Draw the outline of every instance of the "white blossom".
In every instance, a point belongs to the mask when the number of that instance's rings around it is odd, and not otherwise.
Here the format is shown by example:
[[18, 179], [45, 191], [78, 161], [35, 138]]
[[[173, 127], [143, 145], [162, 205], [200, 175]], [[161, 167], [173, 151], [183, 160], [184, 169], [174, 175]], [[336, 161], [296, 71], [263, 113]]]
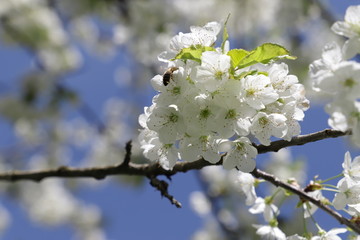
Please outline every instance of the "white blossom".
[[344, 233], [348, 230], [345, 228], [335, 228], [328, 231], [327, 232], [323, 230], [322, 229], [319, 233], [320, 236], [314, 236], [310, 239], [313, 240], [341, 240], [342, 238], [338, 236], [339, 235], [337, 234]]
[[352, 159], [349, 151], [348, 150], [345, 154], [344, 159], [342, 166], [344, 170], [343, 172], [345, 177], [351, 179], [355, 181], [360, 181], [360, 156], [355, 157], [352, 161]]
[[196, 192], [192, 192], [190, 196], [190, 203], [192, 208], [200, 215], [206, 215], [210, 213], [211, 211], [211, 204], [204, 194], [203, 192], [195, 191]]
[[288, 71], [288, 66], [284, 63], [280, 63], [282, 64], [274, 64], [270, 67], [269, 72], [269, 77], [273, 88], [277, 90], [280, 94], [281, 96], [281, 92], [283, 92], [287, 90], [293, 85], [297, 83], [298, 83], [298, 78], [294, 75], [288, 75], [289, 69]]
[[331, 76], [333, 70], [342, 60], [342, 55], [340, 46], [335, 42], [331, 42], [333, 43], [329, 43], [324, 46], [321, 59], [317, 60], [310, 64], [310, 75], [312, 79], [314, 79], [313, 83], [313, 87], [315, 91], [320, 91], [320, 89], [316, 86], [321, 82], [325, 80], [329, 75]]
[[203, 52], [202, 57], [201, 66], [197, 70], [195, 83], [199, 85], [200, 88], [204, 88], [208, 91], [212, 92], [216, 90], [223, 84], [228, 80], [229, 75], [230, 61], [230, 57], [227, 55], [221, 54], [217, 52], [213, 51]]
[[143, 129], [139, 136], [139, 141], [141, 144], [141, 148], [143, 149], [143, 153], [145, 157], [152, 161], [159, 161], [162, 167], [167, 170], [171, 170], [175, 164], [179, 157], [178, 149], [172, 144], [163, 144], [159, 139], [157, 133], [148, 129]]
[[347, 204], [359, 204], [360, 202], [360, 183], [351, 181], [351, 180], [346, 178], [342, 178], [338, 183], [337, 185], [339, 192], [335, 194], [335, 196], [332, 203], [337, 210], [340, 210], [345, 208]]
[[271, 198], [267, 197], [268, 198], [257, 197], [254, 204], [249, 210], [250, 213], [255, 214], [263, 213], [263, 214], [265, 221], [269, 222], [274, 219], [274, 217], [280, 213], [280, 212], [276, 205], [272, 204], [272, 202]]
[[30, 217], [39, 222], [47, 224], [52, 225], [62, 224], [68, 221], [73, 217], [76, 212], [76, 210], [79, 206], [79, 202], [67, 191], [63, 184], [61, 180], [55, 179], [50, 179], [43, 182], [38, 186], [36, 186], [32, 183], [29, 183], [23, 186], [22, 187], [22, 197], [24, 201], [25, 205], [29, 211]]
[[219, 123], [216, 128], [216, 129], [220, 136], [224, 138], [228, 138], [232, 137], [235, 133], [240, 136], [244, 136], [248, 135], [250, 131], [249, 129], [251, 125], [251, 120], [256, 113], [256, 110], [244, 102], [242, 102], [238, 99], [241, 86], [239, 81], [228, 81], [219, 89], [213, 97], [213, 103], [221, 108], [216, 110], [216, 115], [219, 119]]
[[191, 33], [180, 33], [171, 39], [170, 44], [170, 49], [176, 52], [180, 51], [181, 49], [190, 47], [191, 46], [201, 45], [202, 46], [211, 46], [216, 40], [217, 35], [221, 29], [221, 25], [219, 23], [215, 22], [211, 22], [206, 24], [206, 25], [202, 27], [194, 26], [190, 27]]
[[255, 225], [253, 226], [257, 228], [256, 234], [258, 234], [262, 239], [271, 240], [286, 240], [286, 236], [277, 226], [265, 225]]
[[340, 63], [332, 69], [331, 73], [325, 74], [320, 78], [314, 82], [316, 89], [320, 89], [320, 90], [334, 95], [351, 100], [354, 100], [358, 98], [360, 90], [360, 64], [355, 62], [350, 61], [346, 61]]
[[294, 234], [296, 235], [289, 236], [285, 239], [289, 240], [307, 240], [307, 238], [300, 236], [298, 234]]
[[270, 144], [270, 137], [273, 136], [278, 137], [280, 138], [285, 136], [287, 132], [288, 127], [287, 129], [286, 122], [287, 120], [285, 116], [281, 114], [274, 113], [270, 114], [269, 115], [263, 112], [259, 112], [254, 118], [253, 122], [251, 128], [250, 126], [251, 133], [253, 133], [260, 142], [261, 144], [268, 145]]
[[211, 135], [206, 136], [205, 135], [198, 137], [187, 137], [180, 141], [180, 151], [181, 159], [188, 161], [194, 161], [199, 159], [202, 157], [211, 163], [216, 163], [220, 160], [221, 156], [219, 153], [219, 146], [218, 139]]
[[231, 169], [237, 167], [241, 171], [246, 172], [250, 172], [255, 169], [256, 163], [254, 159], [257, 155], [257, 151], [248, 138], [242, 137], [234, 141], [230, 141], [226, 140], [221, 143], [226, 149], [222, 149], [228, 153], [226, 155], [223, 159], [223, 165], [225, 169]]
[[238, 171], [238, 174], [237, 183], [241, 190], [246, 196], [246, 205], [248, 205], [249, 206], [254, 204], [257, 197], [254, 184], [255, 184], [255, 179], [251, 174]]
[[273, 102], [277, 100], [279, 96], [273, 88], [271, 84], [270, 78], [261, 74], [254, 76], [248, 76], [241, 80], [241, 92], [243, 100], [249, 105], [255, 109], [259, 110], [265, 108], [265, 105]]
[[348, 204], [348, 208], [347, 211], [351, 216], [358, 217], [360, 216], [360, 204]]
[[345, 101], [339, 98], [338, 101], [334, 101], [328, 104], [327, 104], [325, 108], [326, 112], [330, 114], [330, 118], [328, 120], [328, 124], [334, 129], [342, 131], [352, 130], [352, 134], [350, 138], [354, 144], [360, 146], [360, 101]]
[[182, 119], [182, 115], [180, 114], [177, 105], [171, 105], [167, 107], [155, 107], [151, 114], [149, 116], [147, 120], [147, 125], [149, 129], [157, 132], [159, 136], [160, 141], [166, 144], [171, 143], [178, 139], [178, 134], [182, 134], [186, 131], [185, 126]]
[[344, 46], [344, 51], [346, 58], [351, 58], [360, 52], [360, 30], [359, 32], [360, 26], [360, 5], [356, 5], [358, 6], [351, 6], [347, 8], [344, 19], [346, 21], [338, 21], [333, 24], [331, 28], [334, 32], [338, 34], [346, 37], [349, 38], [346, 42]]

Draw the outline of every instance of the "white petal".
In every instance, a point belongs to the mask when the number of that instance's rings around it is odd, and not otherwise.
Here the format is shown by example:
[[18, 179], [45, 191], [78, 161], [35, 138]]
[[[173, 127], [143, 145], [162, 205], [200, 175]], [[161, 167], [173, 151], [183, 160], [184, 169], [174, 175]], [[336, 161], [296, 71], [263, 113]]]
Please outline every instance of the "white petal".
[[346, 41], [343, 47], [344, 58], [346, 59], [350, 59], [354, 57], [356, 54], [360, 53], [360, 38], [358, 37], [353, 37]]
[[335, 209], [340, 210], [345, 208], [347, 200], [346, 197], [344, 193], [337, 193], [334, 198], [332, 204], [333, 202], [333, 204], [335, 208]]
[[345, 21], [350, 23], [352, 24], [359, 25], [360, 23], [360, 5], [356, 5], [358, 6], [351, 6], [347, 8], [345, 15]]
[[340, 21], [338, 21], [334, 23], [331, 28], [332, 31], [340, 35], [348, 37], [352, 37], [356, 36], [351, 28], [351, 25], [349, 23]]

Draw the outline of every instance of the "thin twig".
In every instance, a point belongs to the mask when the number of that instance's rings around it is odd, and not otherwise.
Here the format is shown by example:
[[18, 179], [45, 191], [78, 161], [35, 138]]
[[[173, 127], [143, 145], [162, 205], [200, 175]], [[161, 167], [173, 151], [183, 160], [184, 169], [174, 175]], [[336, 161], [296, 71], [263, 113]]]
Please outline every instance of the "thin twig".
[[161, 195], [165, 197], [174, 205], [178, 208], [180, 208], [182, 207], [181, 203], [177, 200], [171, 195], [168, 192], [168, 184], [166, 181], [157, 179], [155, 176], [148, 176], [148, 177], [150, 180], [150, 184], [155, 188], [160, 191]]
[[352, 222], [322, 203], [321, 201], [314, 198], [308, 195], [307, 193], [300, 189], [294, 186], [281, 181], [274, 176], [268, 173], [262, 171], [258, 169], [254, 169], [251, 173], [254, 177], [259, 178], [261, 178], [269, 182], [278, 187], [284, 188], [285, 189], [295, 194], [300, 198], [303, 200], [309, 201], [326, 212], [337, 220], [340, 222], [338, 223], [344, 224], [359, 234], [360, 234], [360, 226], [353, 222]]
[[128, 166], [131, 160], [131, 153], [132, 145], [132, 141], [128, 141], [126, 144], [125, 149], [126, 152], [125, 155], [123, 162], [118, 166]]

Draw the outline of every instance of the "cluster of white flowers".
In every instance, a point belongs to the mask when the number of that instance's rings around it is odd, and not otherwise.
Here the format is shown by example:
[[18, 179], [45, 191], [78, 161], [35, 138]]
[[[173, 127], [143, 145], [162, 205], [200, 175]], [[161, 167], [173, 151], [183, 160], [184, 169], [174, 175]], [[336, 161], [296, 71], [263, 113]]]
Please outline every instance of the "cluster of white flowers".
[[[159, 60], [167, 62], [172, 70], [164, 75], [156, 75], [151, 81], [154, 88], [160, 93], [153, 98], [153, 103], [150, 107], [146, 107], [144, 113], [139, 118], [139, 122], [143, 129], [139, 138], [145, 156], [152, 161], [158, 160], [165, 169], [172, 169], [178, 159], [185, 161], [194, 161], [202, 157], [212, 163], [217, 163], [221, 157], [221, 153], [227, 153], [223, 160], [223, 164], [226, 169], [231, 169], [235, 167], [244, 172], [251, 172], [255, 167], [256, 149], [249, 138], [254, 136], [261, 144], [269, 145], [272, 136], [289, 140], [300, 133], [299, 121], [303, 119], [304, 115], [303, 111], [307, 109], [309, 105], [304, 95], [304, 88], [295, 75], [288, 75], [288, 68], [285, 63], [275, 64], [274, 61], [289, 56], [287, 50], [276, 44], [264, 44], [253, 50], [235, 49], [229, 50], [226, 28], [221, 48], [213, 48], [214, 44], [221, 29], [221, 25], [216, 22], [211, 22], [202, 27], [191, 27], [191, 33], [180, 33], [171, 39], [169, 51], [160, 54]], [[164, 81], [165, 76], [169, 82]]]
[[356, 6], [351, 6], [347, 9], [344, 22], [338, 21], [332, 26], [332, 30], [337, 34], [345, 36], [349, 38], [342, 48], [336, 43], [330, 43], [325, 46], [323, 50], [322, 58], [313, 62], [310, 66], [310, 74], [313, 80], [313, 87], [315, 91], [321, 92], [330, 95], [334, 101], [326, 105], [325, 109], [330, 115], [328, 123], [331, 127], [337, 130], [343, 131], [352, 130], [351, 138], [353, 143], [360, 146], [360, 93], [360, 63], [348, 59], [350, 59], [360, 52], [360, 5]]

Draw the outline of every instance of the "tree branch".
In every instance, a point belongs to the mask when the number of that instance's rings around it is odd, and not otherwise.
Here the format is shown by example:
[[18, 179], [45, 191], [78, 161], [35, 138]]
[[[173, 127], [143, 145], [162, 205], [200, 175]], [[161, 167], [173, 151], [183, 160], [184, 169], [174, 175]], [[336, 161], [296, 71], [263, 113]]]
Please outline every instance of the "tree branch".
[[272, 152], [270, 151], [276, 152], [283, 148], [291, 146], [302, 145], [312, 142], [313, 142], [329, 138], [335, 138], [340, 137], [345, 135], [349, 135], [352, 133], [349, 131], [344, 132], [330, 129], [326, 129], [321, 131], [304, 135], [300, 135], [291, 139], [291, 141], [281, 140], [275, 141], [273, 142], [268, 146], [261, 145], [255, 146], [257, 149], [259, 154], [261, 153]]
[[[172, 170], [164, 170], [158, 163], [146, 164], [137, 164], [129, 162], [131, 147], [130, 143], [127, 143], [125, 158], [123, 162], [128, 164], [121, 164], [113, 166], [85, 168], [74, 168], [63, 166], [53, 169], [34, 171], [11, 171], [3, 173], [0, 173], [0, 181], [9, 181], [11, 182], [21, 180], [27, 180], [40, 181], [45, 178], [51, 177], [74, 178], [92, 178], [100, 180], [112, 175], [131, 175], [154, 176], [162, 175], [171, 176], [180, 172], [184, 173], [191, 170], [198, 170], [210, 165], [214, 165], [205, 160], [201, 159], [193, 162], [179, 162], [174, 166]], [[300, 145], [329, 138], [334, 138], [350, 134], [350, 132], [344, 132], [328, 129], [306, 135], [302, 135], [295, 137], [290, 141], [280, 140], [272, 142], [269, 146], [259, 145], [254, 145], [257, 149], [259, 154], [270, 152], [276, 152], [281, 149], [286, 147]], [[216, 165], [221, 165], [223, 161], [219, 161]]]
[[[0, 174], [0, 181], [8, 181], [12, 182], [22, 180], [40, 181], [45, 178], [52, 177], [75, 178], [88, 178], [103, 179], [107, 176], [114, 175], [141, 175], [150, 178], [150, 184], [161, 192], [161, 194], [170, 200], [172, 204], [181, 207], [181, 203], [176, 200], [173, 196], [168, 193], [168, 186], [167, 182], [157, 179], [157, 176], [162, 175], [169, 177], [180, 172], [186, 172], [192, 170], [198, 170], [210, 165], [222, 165], [222, 160], [215, 164], [212, 164], [203, 159], [192, 162], [179, 162], [174, 166], [172, 170], [164, 170], [158, 163], [148, 164], [136, 164], [130, 162], [131, 146], [131, 141], [126, 144], [126, 152], [124, 162], [115, 166], [84, 168], [73, 168], [64, 166], [54, 169], [35, 171], [13, 171]], [[272, 175], [257, 169], [250, 173], [255, 177], [261, 178], [287, 190], [297, 195], [302, 199], [306, 200], [314, 204], [336, 219], [342, 224], [344, 224], [360, 234], [360, 227], [353, 222], [345, 218], [335, 211], [323, 204], [318, 200], [313, 198], [300, 189], [279, 180]], [[300, 145], [325, 139], [338, 137], [351, 134], [350, 131], [344, 132], [328, 129], [305, 135], [301, 135], [293, 138], [289, 141], [281, 140], [272, 142], [269, 146], [259, 145], [254, 145], [257, 149], [259, 154], [270, 152], [275, 152], [286, 147]]]
[[148, 176], [148, 177], [150, 180], [150, 184], [155, 188], [160, 191], [161, 195], [165, 197], [174, 205], [178, 208], [181, 208], [182, 206], [180, 202], [176, 200], [173, 196], [168, 193], [168, 184], [166, 181], [157, 179], [155, 176]]

